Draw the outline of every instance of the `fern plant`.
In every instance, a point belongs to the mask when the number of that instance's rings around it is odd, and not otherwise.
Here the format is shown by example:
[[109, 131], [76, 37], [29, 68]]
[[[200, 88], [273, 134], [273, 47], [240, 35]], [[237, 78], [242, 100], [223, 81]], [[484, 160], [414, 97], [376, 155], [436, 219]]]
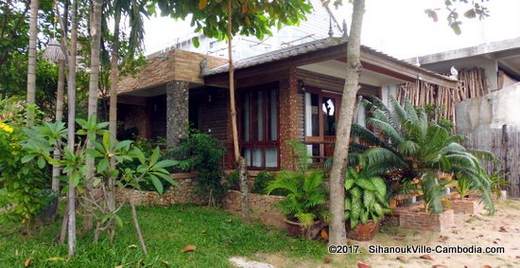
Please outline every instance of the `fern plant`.
[[[362, 169], [358, 165], [357, 169], [350, 167], [348, 168], [345, 180], [345, 189], [346, 193], [345, 204], [345, 218], [349, 223], [351, 228], [353, 229], [359, 224], [365, 224], [369, 221], [379, 222], [384, 216], [384, 214], [390, 212], [387, 196], [387, 187], [385, 181], [367, 169]], [[356, 170], [361, 169], [361, 171]]]
[[306, 228], [310, 227], [319, 219], [324, 217], [327, 194], [324, 184], [324, 174], [320, 171], [308, 171], [304, 172], [296, 171], [282, 171], [277, 175], [275, 179], [269, 182], [266, 188], [268, 195], [274, 191], [283, 191], [287, 194], [283, 200], [279, 203], [279, 207], [289, 220], [295, 220], [302, 224]]
[[373, 130], [356, 124], [352, 129], [353, 135], [367, 150], [360, 154], [360, 159], [365, 167], [381, 174], [400, 172], [403, 178], [416, 178], [420, 180], [420, 186], [425, 198], [427, 209], [435, 214], [443, 211], [441, 200], [445, 183], [438, 176], [439, 172], [453, 173], [466, 177], [470, 180], [471, 189], [480, 192], [482, 200], [490, 213], [494, 213], [494, 207], [491, 197], [490, 179], [481, 165], [478, 156], [487, 154], [483, 152], [471, 152], [461, 145], [462, 137], [456, 135], [452, 135], [448, 129], [429, 119], [423, 108], [416, 108], [407, 100], [403, 106], [395, 100], [391, 98], [391, 108], [384, 105], [379, 99], [372, 97], [364, 102], [370, 114], [366, 124]]

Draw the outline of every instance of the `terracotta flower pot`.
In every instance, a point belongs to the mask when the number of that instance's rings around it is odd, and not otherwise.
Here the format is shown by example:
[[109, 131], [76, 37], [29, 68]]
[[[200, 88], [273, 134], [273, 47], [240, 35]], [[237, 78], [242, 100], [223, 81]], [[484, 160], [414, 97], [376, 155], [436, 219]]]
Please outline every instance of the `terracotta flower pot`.
[[348, 223], [346, 226], [347, 228], [347, 237], [354, 240], [361, 241], [369, 241], [373, 239], [376, 234], [379, 230], [380, 225], [379, 222], [369, 221], [367, 223], [363, 224], [358, 224], [353, 230]]
[[308, 229], [304, 228], [303, 224], [293, 221], [286, 219], [283, 221], [286, 223], [288, 232], [290, 236], [299, 237], [304, 237], [308, 239], [316, 239], [318, 236], [320, 232], [325, 226], [324, 222], [318, 221], [317, 221], [310, 227]]

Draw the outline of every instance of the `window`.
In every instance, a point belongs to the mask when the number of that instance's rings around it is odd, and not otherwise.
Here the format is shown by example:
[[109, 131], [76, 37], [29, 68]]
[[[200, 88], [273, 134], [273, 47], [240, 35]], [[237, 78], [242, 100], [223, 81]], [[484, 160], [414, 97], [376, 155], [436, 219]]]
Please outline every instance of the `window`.
[[333, 151], [337, 125], [338, 114], [338, 110], [340, 106], [340, 95], [338, 94], [325, 92], [318, 89], [309, 89], [305, 94], [305, 140], [308, 145], [307, 146], [308, 153], [312, 156], [315, 162], [321, 162], [332, 155]]
[[278, 89], [274, 89], [266, 87], [258, 89], [244, 90], [239, 97], [240, 120], [239, 118], [240, 138], [242, 153], [246, 160], [248, 166], [254, 168], [279, 168], [279, 144], [278, 121], [278, 111], [279, 107], [278, 94]]

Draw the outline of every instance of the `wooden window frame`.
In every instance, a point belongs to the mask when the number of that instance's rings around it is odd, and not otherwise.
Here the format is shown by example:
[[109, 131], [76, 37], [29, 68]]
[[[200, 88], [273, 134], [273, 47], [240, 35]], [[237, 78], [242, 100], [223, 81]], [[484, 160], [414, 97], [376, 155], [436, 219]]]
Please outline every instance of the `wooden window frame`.
[[[239, 102], [238, 109], [238, 122], [239, 142], [241, 150], [248, 149], [250, 150], [250, 159], [246, 159], [246, 164], [253, 163], [253, 149], [259, 149], [262, 151], [261, 162], [261, 166], [248, 165], [248, 169], [253, 170], [280, 170], [280, 89], [278, 83], [270, 83], [257, 86], [240, 89], [238, 91], [238, 98]], [[256, 115], [256, 112], [258, 108], [256, 95], [259, 92], [264, 92], [263, 103], [263, 121], [264, 127], [263, 136], [263, 141], [258, 141], [258, 123]], [[276, 91], [277, 111], [276, 115], [277, 121], [276, 128], [277, 128], [275, 141], [271, 140], [271, 122], [272, 120], [270, 115], [271, 111], [271, 93], [274, 89]], [[243, 118], [244, 114], [242, 105], [245, 97], [249, 98], [249, 141], [244, 141], [242, 136], [243, 130]], [[266, 149], [277, 149], [277, 167], [266, 167]]]

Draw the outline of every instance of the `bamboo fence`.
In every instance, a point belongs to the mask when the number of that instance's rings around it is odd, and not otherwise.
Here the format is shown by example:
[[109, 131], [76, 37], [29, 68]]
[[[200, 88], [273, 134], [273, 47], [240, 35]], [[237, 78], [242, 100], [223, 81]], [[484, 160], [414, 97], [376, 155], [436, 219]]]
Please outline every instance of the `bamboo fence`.
[[459, 71], [459, 82], [457, 88], [451, 88], [445, 87], [419, 80], [413, 82], [402, 84], [398, 87], [396, 99], [402, 103], [407, 99], [415, 106], [425, 106], [430, 105], [438, 109], [438, 115], [456, 123], [455, 116], [455, 107], [457, 103], [469, 98], [474, 98], [484, 96], [490, 92], [487, 86], [485, 73], [482, 68], [474, 68], [470, 69], [463, 69]]

